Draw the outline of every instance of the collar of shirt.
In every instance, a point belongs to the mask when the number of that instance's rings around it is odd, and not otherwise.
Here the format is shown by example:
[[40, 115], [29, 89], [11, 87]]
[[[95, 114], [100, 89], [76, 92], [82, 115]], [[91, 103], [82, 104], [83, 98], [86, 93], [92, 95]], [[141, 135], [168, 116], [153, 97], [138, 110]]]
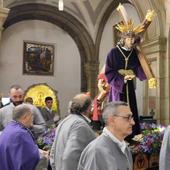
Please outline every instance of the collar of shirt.
[[14, 108], [15, 108], [15, 106], [11, 101], [10, 105]]
[[88, 123], [91, 123], [91, 120], [86, 116], [82, 114], [81, 114], [85, 119]]
[[123, 153], [125, 153], [125, 150], [127, 146], [125, 142], [126, 141], [122, 141], [122, 142], [115, 137], [109, 130], [105, 127], [103, 130], [104, 135], [109, 136], [113, 142], [117, 143]]
[[47, 110], [48, 111], [51, 113], [52, 111], [52, 109], [50, 109], [47, 107], [45, 107]]
[[123, 47], [120, 47], [126, 51], [131, 51], [132, 49], [133, 48], [129, 48], [129, 49], [125, 47], [121, 46]]

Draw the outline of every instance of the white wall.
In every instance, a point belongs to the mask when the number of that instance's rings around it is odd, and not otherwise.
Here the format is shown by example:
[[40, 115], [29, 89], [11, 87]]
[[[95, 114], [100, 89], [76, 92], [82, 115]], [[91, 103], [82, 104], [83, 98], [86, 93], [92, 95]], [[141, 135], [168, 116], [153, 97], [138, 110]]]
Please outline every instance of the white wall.
[[[35, 20], [31, 21], [23, 21], [13, 25], [8, 28], [3, 32], [2, 37], [0, 55], [0, 81], [1, 79], [0, 88], [0, 92], [3, 93], [3, 96], [8, 96], [8, 92], [9, 88], [12, 84], [19, 84], [25, 89], [34, 84], [41, 83], [46, 83], [58, 92], [58, 95], [60, 110], [63, 115], [67, 114], [67, 108], [69, 100], [76, 94], [80, 92], [80, 55], [77, 47], [75, 43], [71, 37], [65, 32], [58, 27], [50, 23], [42, 21]], [[23, 55], [23, 41], [25, 40], [42, 42], [55, 44], [54, 71], [54, 76], [48, 76], [26, 75], [22, 75]]]

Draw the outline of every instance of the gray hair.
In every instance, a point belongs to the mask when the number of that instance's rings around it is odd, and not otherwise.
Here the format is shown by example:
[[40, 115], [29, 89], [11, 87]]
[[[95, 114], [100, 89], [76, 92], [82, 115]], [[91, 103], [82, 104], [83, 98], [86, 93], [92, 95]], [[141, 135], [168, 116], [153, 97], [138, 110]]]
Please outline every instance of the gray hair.
[[107, 124], [108, 117], [111, 115], [113, 115], [113, 116], [118, 114], [117, 109], [118, 107], [123, 106], [127, 106], [129, 105], [125, 102], [119, 101], [115, 102], [110, 102], [107, 104], [106, 105], [103, 110], [102, 117], [105, 124]]
[[73, 100], [69, 102], [69, 112], [72, 114], [80, 114], [86, 111], [87, 111], [87, 110], [91, 104], [92, 102], [90, 96], [86, 94], [82, 93], [77, 95], [72, 99]]
[[31, 105], [29, 104], [24, 104], [26, 103], [22, 104], [21, 104], [15, 107], [13, 111], [13, 120], [19, 120], [21, 117], [29, 112], [33, 112], [31, 110]]

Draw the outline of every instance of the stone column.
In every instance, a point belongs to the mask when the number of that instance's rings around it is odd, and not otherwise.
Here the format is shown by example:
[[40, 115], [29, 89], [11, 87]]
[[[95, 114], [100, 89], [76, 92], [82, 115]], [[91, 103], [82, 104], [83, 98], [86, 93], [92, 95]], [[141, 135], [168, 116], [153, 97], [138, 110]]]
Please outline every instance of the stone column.
[[165, 0], [165, 14], [166, 18], [165, 25], [165, 31], [164, 31], [167, 38], [166, 44], [164, 44], [165, 50], [166, 48], [166, 53], [160, 55], [159, 60], [159, 69], [163, 71], [160, 72], [160, 82], [159, 97], [160, 95], [159, 104], [160, 111], [159, 115], [160, 123], [167, 125], [170, 123], [170, 19], [169, 21], [170, 15], [170, 0]]
[[98, 68], [99, 64], [95, 63], [86, 63], [84, 66], [85, 74], [87, 82], [87, 91], [88, 91], [90, 92], [92, 97], [94, 97], [96, 94], [97, 86], [97, 82]]
[[0, 0], [0, 39], [1, 41], [1, 36], [3, 28], [3, 25], [8, 15], [9, 11], [9, 9], [3, 7], [3, 0]]
[[157, 80], [157, 85], [156, 89], [149, 89], [146, 83], [145, 89], [144, 102], [143, 100], [144, 106], [144, 112], [148, 114], [151, 110], [152, 104], [153, 102], [155, 106], [154, 107], [155, 117], [153, 118], [157, 119], [158, 122], [165, 124], [169, 121], [169, 116], [166, 114], [170, 112], [168, 110], [169, 105], [167, 101], [168, 94], [169, 88], [167, 84], [168, 76], [168, 67], [167, 62], [168, 64], [168, 59], [166, 53], [166, 47], [167, 42], [165, 37], [158, 37], [158, 38], [151, 42], [146, 43], [143, 47], [144, 47], [145, 53], [147, 57], [148, 60], [150, 61], [152, 69], [154, 72], [155, 76]]

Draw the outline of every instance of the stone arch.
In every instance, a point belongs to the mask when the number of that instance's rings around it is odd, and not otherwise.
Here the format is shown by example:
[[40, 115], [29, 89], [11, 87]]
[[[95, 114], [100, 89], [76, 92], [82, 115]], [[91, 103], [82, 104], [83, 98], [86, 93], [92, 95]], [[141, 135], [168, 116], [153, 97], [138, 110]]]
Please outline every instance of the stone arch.
[[80, 53], [81, 59], [81, 91], [86, 91], [88, 90], [94, 94], [94, 89], [95, 83], [93, 80], [92, 75], [95, 73], [90, 73], [94, 71], [99, 67], [95, 64], [95, 60], [93, 59], [94, 53], [94, 43], [91, 37], [88, 32], [82, 24], [74, 17], [65, 11], [61, 12], [55, 7], [53, 6], [42, 4], [30, 3], [28, 4], [24, 4], [12, 7], [5, 23], [4, 24], [4, 28], [6, 29], [10, 26], [18, 22], [26, 20], [40, 20], [49, 22], [59, 27], [67, 32], [73, 39], [77, 45], [78, 48]]
[[99, 28], [97, 34], [95, 42], [95, 55], [96, 59], [94, 60], [99, 61], [99, 49], [101, 41], [103, 31], [106, 24], [106, 23], [114, 10], [116, 9], [120, 2], [121, 3], [131, 3], [127, 0], [115, 0], [111, 2], [107, 9], [106, 9], [104, 14], [99, 24]]

